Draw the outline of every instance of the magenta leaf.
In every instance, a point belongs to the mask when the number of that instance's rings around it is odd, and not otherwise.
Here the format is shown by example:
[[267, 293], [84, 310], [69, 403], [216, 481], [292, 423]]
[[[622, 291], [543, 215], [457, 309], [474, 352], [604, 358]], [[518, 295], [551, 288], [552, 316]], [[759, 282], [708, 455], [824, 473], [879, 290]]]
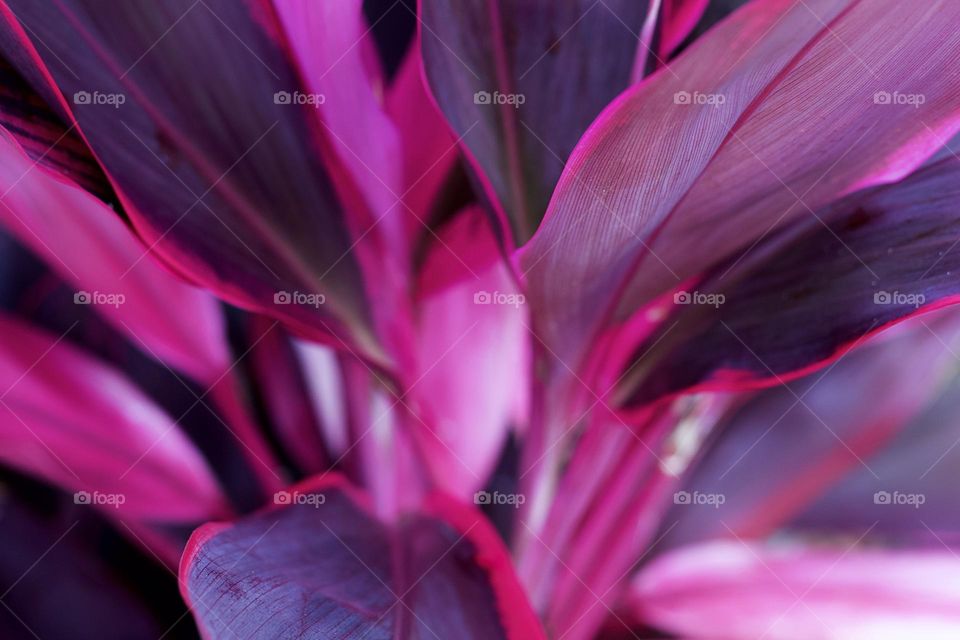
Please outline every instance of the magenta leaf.
[[[0, 133], [0, 190], [4, 195], [0, 209], [0, 223], [23, 244], [33, 250], [51, 269], [76, 288], [74, 301], [97, 310], [139, 349], [172, 367], [185, 372], [202, 383], [211, 384], [226, 371], [229, 361], [224, 325], [217, 300], [208, 293], [184, 282], [157, 262], [107, 205], [47, 167], [37, 165], [17, 143]], [[170, 313], [170, 301], [176, 301], [176, 313]]]
[[[432, 282], [423, 282], [419, 301], [418, 358], [422, 373], [410, 396], [421, 410], [423, 419], [412, 424], [413, 431], [421, 440], [428, 466], [447, 492], [468, 499], [485, 484], [510, 431], [526, 416], [529, 391], [526, 385], [530, 370], [528, 321], [525, 301], [501, 255], [487, 218], [478, 206], [461, 211], [440, 233], [441, 242], [434, 243], [421, 272]], [[436, 280], [468, 269], [465, 279], [443, 286]], [[469, 268], [458, 256], [475, 255]]]
[[16, 1], [8, 3], [66, 98], [83, 134], [118, 190], [127, 213], [149, 247], [177, 269], [233, 303], [284, 319], [299, 330], [323, 339], [335, 332], [373, 358], [382, 358], [372, 334], [367, 298], [341, 197], [356, 211], [365, 207], [350, 177], [334, 158], [316, 111], [317, 96], [310, 94], [289, 62], [277, 18], [263, 2], [125, 3], [107, 11], [97, 2], [72, 0], [48, 5]]
[[365, 505], [365, 498], [336, 476], [328, 476], [277, 495], [279, 505], [230, 524], [208, 524], [194, 533], [181, 565], [181, 587], [206, 638], [325, 638], [330, 640], [364, 637], [372, 639], [441, 638], [535, 640], [544, 636], [512, 572], [506, 550], [480, 512], [439, 496], [422, 513], [408, 514], [391, 525], [378, 520]]
[[638, 406], [664, 394], [677, 393], [693, 387], [728, 389], [774, 384], [835, 359], [863, 337], [911, 315], [952, 303], [960, 296], [960, 287], [954, 274], [960, 267], [960, 252], [955, 250], [956, 228], [960, 220], [960, 159], [949, 157], [921, 169], [902, 181], [858, 192], [826, 207], [786, 232], [718, 268], [707, 280], [690, 286], [663, 301], [662, 308], [675, 312], [630, 358], [656, 363], [648, 376], [625, 376], [617, 389], [625, 404]]
[[644, 31], [649, 3], [645, 0], [620, 0], [597, 3], [586, 0], [558, 3], [530, 3], [518, 0], [420, 0], [421, 34], [426, 75], [438, 104], [473, 159], [488, 197], [507, 217], [518, 245], [526, 241], [537, 227], [570, 152], [597, 113], [643, 72], [649, 37]]
[[817, 544], [789, 540], [766, 544], [739, 541], [717, 542], [684, 548], [658, 558], [637, 576], [629, 608], [639, 620], [683, 637], [710, 638], [858, 638], [922, 636], [932, 638], [952, 638], [960, 621], [956, 605], [960, 595], [960, 558], [945, 548], [926, 550], [889, 550], [856, 546], [853, 541]]
[[53, 336], [8, 317], [1, 317], [0, 324], [4, 338], [0, 352], [0, 435], [4, 444], [0, 451], [2, 462], [78, 494], [78, 503], [96, 506], [111, 514], [154, 523], [193, 523], [229, 513], [225, 499], [203, 456], [175, 422], [118, 371], [68, 343], [67, 336]]
[[724, 4], [719, 0], [663, 0], [661, 7], [661, 17], [660, 40], [657, 47], [660, 52], [661, 59], [668, 59], [694, 29], [702, 29], [706, 11], [713, 13], [716, 9], [716, 5]]

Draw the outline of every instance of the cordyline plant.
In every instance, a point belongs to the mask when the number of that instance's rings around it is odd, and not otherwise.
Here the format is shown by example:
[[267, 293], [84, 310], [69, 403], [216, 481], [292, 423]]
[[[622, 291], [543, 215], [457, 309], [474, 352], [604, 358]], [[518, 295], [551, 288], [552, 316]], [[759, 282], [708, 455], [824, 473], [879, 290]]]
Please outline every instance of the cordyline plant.
[[960, 637], [960, 522], [957, 515], [960, 315], [960, 160], [948, 144], [960, 127], [960, 3], [955, 0], [418, 0], [4, 0], [0, 5], [0, 220], [4, 229], [0, 297], [0, 631], [4, 638], [414, 639]]

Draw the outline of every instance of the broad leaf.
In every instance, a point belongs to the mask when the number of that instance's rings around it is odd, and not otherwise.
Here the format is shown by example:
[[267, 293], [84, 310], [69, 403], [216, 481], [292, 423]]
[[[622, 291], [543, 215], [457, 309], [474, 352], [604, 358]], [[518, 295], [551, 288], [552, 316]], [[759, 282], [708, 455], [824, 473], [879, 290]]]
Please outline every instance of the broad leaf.
[[532, 640], [544, 637], [511, 570], [509, 557], [492, 528], [477, 511], [439, 497], [432, 501], [425, 512], [408, 514], [393, 524], [383, 523], [369, 512], [362, 496], [333, 475], [277, 495], [282, 506], [270, 508], [231, 524], [208, 524], [195, 532], [181, 565], [181, 586], [206, 637], [213, 639], [233, 637], [283, 639], [323, 638], [331, 640], [361, 637], [386, 640], [439, 638]]
[[541, 228], [522, 253], [522, 263], [529, 276], [531, 301], [542, 337], [568, 366], [580, 365], [597, 333], [621, 322], [656, 297], [752, 244], [757, 239], [859, 188], [901, 178], [917, 166], [960, 126], [960, 72], [953, 62], [960, 53], [960, 37], [946, 25], [960, 16], [960, 5], [937, 1], [921, 11], [904, 3], [825, 0], [797, 3], [778, 0], [752, 1], [702, 37], [666, 69], [625, 93], [598, 118], [572, 155]]
[[855, 193], [821, 210], [792, 229], [717, 268], [704, 282], [692, 283], [656, 305], [669, 314], [660, 327], [627, 361], [632, 371], [621, 380], [616, 393], [624, 405], [639, 406], [665, 394], [677, 393], [692, 387], [726, 389], [773, 384], [836, 359], [867, 333], [878, 331], [909, 316], [955, 302], [960, 294], [960, 286], [954, 273], [960, 268], [960, 251], [955, 250], [957, 230], [960, 225], [960, 159], [950, 157], [925, 167], [899, 182]]
[[211, 384], [228, 369], [229, 361], [224, 325], [218, 303], [214, 297], [184, 282], [159, 264], [107, 205], [46, 167], [39, 166], [4, 132], [0, 139], [0, 190], [4, 195], [0, 205], [0, 221], [19, 241], [45, 260], [51, 269], [76, 288], [75, 302], [95, 308], [138, 348], [173, 367], [182, 370], [204, 384]]

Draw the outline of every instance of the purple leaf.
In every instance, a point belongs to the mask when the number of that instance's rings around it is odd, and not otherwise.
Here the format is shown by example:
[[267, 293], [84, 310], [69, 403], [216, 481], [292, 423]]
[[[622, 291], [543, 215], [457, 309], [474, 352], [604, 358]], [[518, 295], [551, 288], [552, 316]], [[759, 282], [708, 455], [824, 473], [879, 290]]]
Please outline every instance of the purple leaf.
[[954, 250], [960, 214], [960, 160], [951, 157], [925, 167], [900, 182], [858, 192], [830, 205], [799, 225], [716, 270], [709, 279], [665, 299], [659, 308], [676, 311], [635, 353], [631, 360], [651, 363], [637, 375], [625, 375], [616, 392], [627, 406], [639, 406], [660, 396], [694, 388], [725, 389], [774, 384], [832, 362], [866, 334], [880, 330], [911, 315], [953, 303], [960, 295], [960, 286], [954, 274], [960, 267], [960, 252]]
[[109, 182], [85, 144], [75, 130], [69, 130], [58, 115], [5, 58], [0, 63], [0, 75], [2, 82], [0, 93], [0, 125], [15, 138], [32, 160], [63, 175], [102, 199], [112, 198]]
[[646, 0], [620, 0], [597, 3], [586, 0], [558, 3], [531, 3], [519, 0], [468, 1], [420, 0], [422, 48], [427, 78], [438, 104], [469, 153], [489, 199], [511, 227], [517, 244], [525, 242], [536, 229], [569, 153], [592, 120], [620, 92], [643, 72], [649, 36], [644, 30], [649, 4]]
[[581, 363], [594, 336], [629, 317], [652, 299], [751, 244], [757, 238], [859, 188], [901, 178], [917, 166], [960, 126], [960, 72], [953, 62], [960, 53], [960, 36], [946, 25], [960, 16], [960, 5], [942, 1], [923, 13], [904, 3], [760, 0], [750, 3], [711, 30], [661, 72], [620, 96], [596, 121], [571, 156], [540, 229], [522, 253], [522, 265], [529, 275], [531, 300], [545, 341], [570, 366]]
[[269, 508], [232, 524], [208, 524], [195, 532], [181, 563], [181, 587], [206, 638], [354, 638], [387, 639], [440, 638], [533, 640], [544, 637], [512, 571], [508, 555], [490, 525], [479, 512], [439, 496], [432, 499], [424, 512], [407, 514], [392, 525], [372, 516], [362, 496], [337, 476], [328, 476], [291, 489], [277, 501], [287, 506]]
[[282, 318], [300, 331], [328, 340], [331, 332], [352, 340], [371, 358], [384, 360], [372, 333], [367, 298], [344, 207], [361, 212], [365, 206], [357, 188], [333, 154], [314, 105], [299, 100], [307, 92], [289, 62], [275, 14], [260, 2], [132, 2], [107, 9], [100, 3], [78, 0], [43, 5], [15, 0], [8, 5], [37, 44], [38, 53], [70, 103], [62, 104], [76, 117], [80, 130], [111, 178], [134, 225], [151, 249], [178, 269], [232, 303]]
[[[783, 386], [761, 392], [716, 429], [716, 441], [702, 452], [702, 459], [687, 478], [682, 489], [689, 495], [723, 495], [722, 504], [703, 506], [680, 501], [665, 518], [671, 525], [669, 545], [716, 537], [769, 535], [798, 515], [848, 473], [859, 470], [879, 481], [871, 456], [885, 446], [936, 398], [948, 373], [955, 365], [955, 356], [947, 346], [960, 338], [960, 317], [953, 308], [910, 321], [842, 357], [828, 369]], [[870, 501], [872, 494], [863, 496], [864, 503]]]

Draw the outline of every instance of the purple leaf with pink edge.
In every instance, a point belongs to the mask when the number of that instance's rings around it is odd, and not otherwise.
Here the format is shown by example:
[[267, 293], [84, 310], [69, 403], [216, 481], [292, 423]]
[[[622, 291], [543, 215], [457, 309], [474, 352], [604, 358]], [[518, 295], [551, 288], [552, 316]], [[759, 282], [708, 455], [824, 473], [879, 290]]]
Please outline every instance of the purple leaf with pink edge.
[[7, 3], [62, 91], [73, 103], [62, 103], [75, 116], [81, 132], [110, 177], [133, 224], [153, 251], [177, 269], [232, 303], [281, 318], [300, 331], [328, 340], [332, 331], [377, 361], [386, 359], [372, 334], [369, 306], [356, 253], [351, 253], [352, 235], [346, 210], [363, 211], [366, 205], [346, 170], [339, 164], [313, 104], [300, 104], [300, 79], [288, 60], [288, 50], [272, 8], [261, 2], [128, 2], [105, 12], [97, 2], [78, 0], [44, 5], [16, 0]]
[[0, 403], [2, 407], [0, 460], [13, 467], [41, 477], [72, 492], [84, 492], [82, 502], [98, 505], [110, 513], [154, 523], [173, 522], [193, 523], [229, 513], [224, 496], [202, 456], [170, 417], [116, 370], [69, 344], [68, 337], [51, 335], [7, 317], [0, 317], [0, 328], [5, 339], [0, 347]]
[[[112, 197], [109, 182], [89, 150], [76, 131], [68, 129], [58, 113], [32, 88], [28, 82], [4, 57], [0, 63], [0, 126], [14, 136], [32, 160], [67, 177], [91, 193], [105, 200]], [[4, 39], [0, 35], [0, 50]], [[0, 33], [2, 33], [2, 21], [0, 21]]]
[[960, 269], [960, 253], [954, 250], [960, 215], [960, 159], [950, 157], [923, 168], [899, 182], [854, 193], [716, 269], [709, 277], [669, 296], [640, 313], [672, 315], [628, 359], [628, 365], [647, 363], [621, 379], [615, 394], [623, 405], [636, 408], [661, 396], [697, 389], [738, 389], [776, 384], [831, 362], [867, 335], [905, 318], [955, 302], [960, 294], [960, 284], [954, 274]]
[[[960, 340], [960, 315], [951, 308], [913, 319], [845, 355], [825, 371], [758, 394], [718, 426], [712, 440], [674, 498], [675, 505], [664, 521], [672, 524], [662, 544], [672, 546], [716, 537], [769, 535], [800, 514], [848, 474], [860, 471], [879, 480], [871, 457], [884, 448], [937, 398], [957, 361], [947, 346]], [[707, 505], [696, 503], [696, 496], [723, 497]], [[870, 501], [872, 494], [863, 496], [864, 502]]]
[[[595, 335], [635, 313], [652, 299], [747, 247], [766, 232], [772, 232], [857, 189], [903, 177], [917, 166], [960, 126], [960, 72], [953, 62], [960, 53], [960, 36], [947, 25], [960, 16], [960, 5], [941, 1], [922, 13], [905, 4], [879, 2], [758, 0], [748, 4], [703, 36], [664, 70], [622, 95], [599, 117], [572, 154], [539, 231], [523, 250], [522, 264], [529, 274], [531, 303], [546, 341], [566, 363], [581, 363]], [[884, 95], [900, 96], [886, 104]]]
[[643, 568], [634, 581], [630, 599], [623, 607], [646, 624], [685, 637], [709, 638], [760, 637], [775, 639], [913, 637], [952, 639], [960, 619], [956, 603], [960, 600], [960, 558], [945, 548], [926, 551], [861, 547], [856, 538], [818, 544], [800, 539], [766, 543], [747, 541], [722, 541], [682, 548], [659, 557]]
[[[0, 209], [0, 223], [46, 262], [50, 268], [77, 288], [76, 303], [91, 305], [120, 331], [128, 335], [133, 344], [148, 354], [208, 385], [227, 370], [229, 359], [223, 321], [217, 300], [208, 293], [186, 283], [157, 263], [108, 206], [76, 185], [36, 164], [4, 131], [0, 136], [0, 190], [4, 194]], [[176, 301], [176, 313], [170, 313], [170, 301]]]
[[477, 510], [436, 495], [421, 513], [409, 513], [390, 525], [371, 515], [364, 496], [337, 476], [326, 476], [277, 495], [278, 505], [230, 524], [209, 524], [196, 531], [180, 564], [181, 588], [205, 636], [214, 640], [233, 637], [282, 639], [325, 638], [330, 640], [360, 637], [390, 639], [439, 638], [535, 640], [544, 636], [511, 569], [509, 557], [497, 535]]
[[[420, 377], [410, 396], [424, 417], [410, 425], [422, 442], [427, 465], [446, 491], [466, 499], [483, 486], [493, 468], [511, 429], [521, 426], [529, 405], [530, 339], [525, 301], [500, 253], [488, 219], [479, 207], [472, 207], [459, 213], [448, 226], [440, 230], [440, 240], [433, 244], [421, 272], [431, 280], [420, 288], [427, 293], [418, 300], [419, 319], [418, 334]], [[436, 278], [469, 269], [471, 273], [455, 285], [440, 287]], [[485, 255], [473, 262], [473, 269], [461, 262], [460, 255], [466, 252]]]
[[570, 151], [596, 115], [643, 71], [649, 37], [644, 29], [650, 4], [644, 0], [619, 0], [596, 3], [590, 0], [556, 3], [531, 3], [520, 0], [468, 0], [420, 0], [422, 46], [426, 76], [438, 104], [468, 152], [489, 199], [505, 214], [517, 245], [528, 240], [541, 219]]

